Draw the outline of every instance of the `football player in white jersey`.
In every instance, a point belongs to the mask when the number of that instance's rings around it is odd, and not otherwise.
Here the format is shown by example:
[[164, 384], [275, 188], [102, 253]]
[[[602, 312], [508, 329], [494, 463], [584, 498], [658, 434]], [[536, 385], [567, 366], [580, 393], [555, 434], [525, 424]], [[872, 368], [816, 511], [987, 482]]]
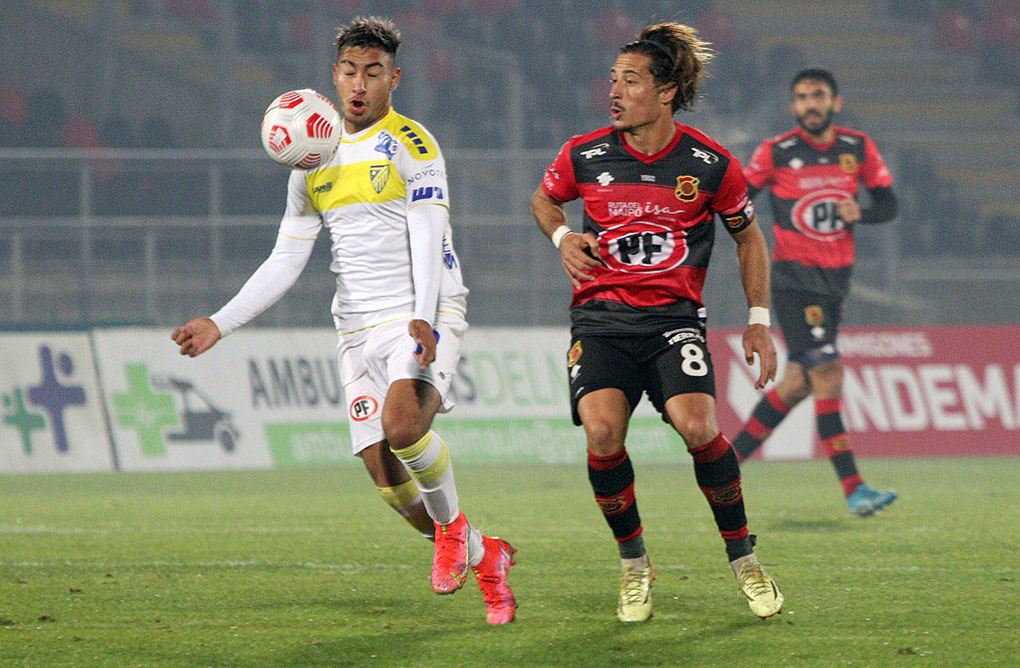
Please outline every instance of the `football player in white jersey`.
[[390, 101], [402, 74], [395, 61], [401, 35], [389, 19], [356, 18], [337, 33], [337, 60], [332, 69], [344, 125], [341, 145], [331, 160], [315, 170], [294, 170], [289, 179], [287, 205], [274, 250], [234, 297], [213, 316], [191, 320], [171, 334], [183, 355], [195, 357], [275, 303], [294, 284], [310, 257], [316, 236], [325, 226], [331, 238], [332, 264], [338, 282], [332, 310], [339, 337], [338, 356], [354, 451], [361, 458], [384, 500], [425, 536], [436, 541], [431, 581], [437, 594], [457, 592], [472, 570], [484, 595], [489, 624], [513, 622], [517, 606], [507, 577], [517, 551], [504, 540], [483, 535], [469, 524], [459, 507], [448, 447], [430, 428], [435, 414], [452, 408], [448, 395], [467, 325], [464, 317], [467, 291], [462, 282], [459, 261], [451, 243], [445, 163], [434, 138], [419, 124], [393, 110]]

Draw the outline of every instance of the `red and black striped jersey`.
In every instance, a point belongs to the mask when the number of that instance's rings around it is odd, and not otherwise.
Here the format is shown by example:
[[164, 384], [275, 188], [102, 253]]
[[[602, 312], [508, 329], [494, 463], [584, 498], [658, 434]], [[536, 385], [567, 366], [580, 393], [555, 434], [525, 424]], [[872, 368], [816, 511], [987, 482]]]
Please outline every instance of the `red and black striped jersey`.
[[838, 200], [857, 197], [860, 183], [867, 188], [890, 187], [893, 179], [881, 155], [872, 140], [864, 133], [833, 125], [836, 137], [826, 145], [818, 145], [800, 127], [766, 141], [757, 148], [744, 172], [747, 181], [755, 189], [769, 189], [774, 218], [773, 289], [813, 292], [841, 297], [847, 294], [855, 250], [852, 231], [837, 214], [835, 205]]
[[731, 234], [748, 227], [754, 215], [739, 161], [715, 141], [695, 129], [677, 123], [674, 137], [660, 153], [646, 156], [629, 146], [623, 133], [610, 127], [569, 139], [545, 173], [541, 186], [547, 195], [560, 202], [583, 198], [583, 230], [597, 236], [601, 266], [593, 270], [594, 281], [584, 282], [574, 292], [570, 310], [575, 333], [622, 335], [643, 333], [680, 318], [698, 318], [703, 315], [702, 291], [714, 240], [714, 214], [719, 214]]

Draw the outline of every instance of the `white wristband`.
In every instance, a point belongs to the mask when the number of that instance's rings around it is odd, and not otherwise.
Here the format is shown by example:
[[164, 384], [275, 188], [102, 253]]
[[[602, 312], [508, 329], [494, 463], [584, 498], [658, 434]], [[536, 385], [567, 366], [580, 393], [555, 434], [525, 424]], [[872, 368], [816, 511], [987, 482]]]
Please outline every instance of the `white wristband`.
[[754, 306], [749, 308], [748, 326], [758, 324], [768, 327], [771, 325], [769, 308]]
[[566, 225], [561, 225], [552, 233], [551, 238], [552, 242], [557, 249], [559, 249], [563, 238], [567, 235], [573, 233], [571, 229]]

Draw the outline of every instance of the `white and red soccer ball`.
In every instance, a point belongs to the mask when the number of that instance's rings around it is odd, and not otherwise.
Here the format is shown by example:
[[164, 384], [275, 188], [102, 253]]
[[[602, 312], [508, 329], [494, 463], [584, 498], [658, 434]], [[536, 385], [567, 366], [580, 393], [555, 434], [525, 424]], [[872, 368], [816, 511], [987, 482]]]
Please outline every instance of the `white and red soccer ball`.
[[261, 138], [264, 149], [275, 162], [288, 167], [299, 169], [314, 169], [328, 162], [336, 151], [341, 139], [340, 117], [335, 107], [329, 99], [312, 89], [301, 89], [286, 92], [275, 99], [267, 108], [261, 124]]

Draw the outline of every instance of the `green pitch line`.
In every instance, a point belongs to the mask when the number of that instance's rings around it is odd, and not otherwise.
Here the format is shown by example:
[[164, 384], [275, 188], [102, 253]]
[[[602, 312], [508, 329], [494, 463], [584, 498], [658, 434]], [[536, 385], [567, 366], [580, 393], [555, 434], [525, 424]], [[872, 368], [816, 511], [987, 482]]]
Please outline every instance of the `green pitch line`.
[[510, 539], [521, 552], [510, 577], [520, 603], [517, 623], [501, 629], [486, 626], [481, 595], [472, 582], [454, 596], [436, 597], [429, 587], [431, 547], [380, 501], [367, 476], [358, 467], [249, 473], [0, 477], [0, 666], [14, 667], [449, 666], [1007, 666], [1020, 654], [1016, 617], [1020, 586], [1016, 525], [1020, 524], [1020, 458], [860, 462], [870, 483], [902, 494], [892, 509], [864, 520], [848, 517], [829, 463], [749, 463], [743, 472], [748, 508], [761, 559], [783, 587], [787, 602], [783, 614], [763, 622], [750, 614], [728, 571], [721, 543], [689, 466], [636, 461], [637, 491], [649, 552], [657, 567], [652, 621], [625, 627], [614, 619], [618, 569], [613, 542], [591, 496], [583, 464], [547, 466], [456, 466], [463, 509], [481, 530]]

